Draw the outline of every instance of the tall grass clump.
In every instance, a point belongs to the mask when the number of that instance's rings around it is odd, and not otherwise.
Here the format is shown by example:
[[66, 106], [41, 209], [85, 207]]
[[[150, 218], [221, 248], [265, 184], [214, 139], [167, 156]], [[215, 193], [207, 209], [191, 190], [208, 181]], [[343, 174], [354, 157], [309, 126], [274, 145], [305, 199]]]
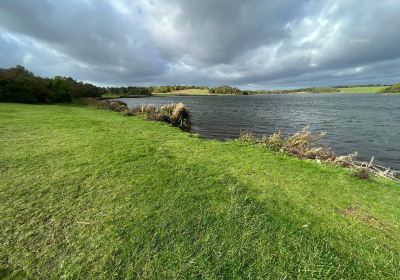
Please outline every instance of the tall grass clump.
[[325, 134], [321, 133], [316, 135], [312, 134], [308, 126], [297, 133], [293, 135], [283, 138], [280, 131], [276, 132], [270, 136], [264, 136], [260, 138], [248, 133], [243, 134], [239, 137], [239, 141], [244, 143], [259, 144], [266, 146], [272, 150], [276, 151], [280, 151], [289, 153], [303, 159], [317, 159], [325, 161], [333, 161], [336, 159], [336, 155], [328, 148], [323, 146], [318, 145], [319, 141], [323, 138]]
[[143, 106], [136, 110], [141, 115], [150, 120], [166, 122], [171, 124], [185, 131], [190, 131], [192, 127], [191, 116], [189, 112], [183, 103], [173, 103], [167, 104], [162, 106], [158, 108], [154, 105], [147, 105]]

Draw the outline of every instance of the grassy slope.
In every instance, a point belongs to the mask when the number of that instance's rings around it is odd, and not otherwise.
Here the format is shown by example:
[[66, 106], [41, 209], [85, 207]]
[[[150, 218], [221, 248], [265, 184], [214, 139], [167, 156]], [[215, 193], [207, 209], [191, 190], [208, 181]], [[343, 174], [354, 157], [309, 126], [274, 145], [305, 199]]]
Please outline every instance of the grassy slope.
[[208, 89], [188, 89], [184, 90], [179, 90], [166, 93], [162, 93], [154, 92], [153, 95], [159, 96], [178, 95], [211, 95]]
[[259, 278], [268, 279], [298, 278], [363, 279], [392, 279], [400, 277], [400, 210], [400, 187], [388, 181], [363, 181], [353, 178], [345, 170], [274, 154], [260, 147], [203, 140], [181, 132], [164, 124], [144, 121], [133, 117], [124, 117], [116, 113], [83, 107], [0, 104], [0, 276], [31, 278], [109, 279], [126, 277], [143, 278]]
[[370, 87], [354, 87], [344, 88], [340, 88], [341, 92], [346, 93], [379, 93], [386, 89], [388, 87], [386, 86], [374, 86]]

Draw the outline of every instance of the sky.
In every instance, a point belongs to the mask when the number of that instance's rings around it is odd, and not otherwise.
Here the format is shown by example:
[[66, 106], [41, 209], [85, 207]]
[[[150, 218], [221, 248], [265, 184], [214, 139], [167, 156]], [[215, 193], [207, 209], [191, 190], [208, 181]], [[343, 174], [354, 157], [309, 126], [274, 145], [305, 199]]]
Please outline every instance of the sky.
[[19, 64], [42, 76], [70, 76], [76, 79], [106, 86], [188, 84], [213, 86], [226, 84], [249, 89], [278, 88], [378, 83], [389, 84], [400, 82], [400, 0], [187, 0], [0, 0], [0, 68], [7, 68]]

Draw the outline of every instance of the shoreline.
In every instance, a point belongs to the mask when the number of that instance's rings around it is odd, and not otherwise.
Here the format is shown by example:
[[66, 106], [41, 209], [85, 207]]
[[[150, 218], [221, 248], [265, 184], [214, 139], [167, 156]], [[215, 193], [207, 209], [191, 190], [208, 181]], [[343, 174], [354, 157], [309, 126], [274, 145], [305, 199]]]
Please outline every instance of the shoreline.
[[[339, 166], [352, 171], [356, 174], [363, 173], [366, 179], [370, 174], [376, 176], [383, 177], [396, 182], [400, 184], [400, 170], [393, 169], [380, 165], [374, 163], [374, 157], [369, 161], [362, 161], [355, 159], [356, 153], [354, 155], [350, 154], [338, 155], [332, 152], [330, 148], [316, 143], [324, 135], [312, 135], [307, 126], [300, 131], [283, 139], [280, 135], [280, 131], [269, 136], [264, 135], [259, 139], [251, 133], [243, 134], [239, 138], [229, 139], [217, 139], [221, 141], [241, 141], [246, 144], [255, 145], [260, 145], [271, 151], [282, 152], [286, 154], [297, 158], [301, 160], [314, 160], [318, 163], [322, 163], [334, 166]], [[124, 106], [123, 108], [111, 106], [110, 108], [105, 108], [112, 111], [121, 112], [125, 115], [130, 116], [137, 116], [141, 117], [144, 115], [140, 112], [150, 104], [139, 108], [130, 108], [127, 103], [120, 101], [116, 101]], [[190, 113], [182, 102], [178, 104], [185, 111], [190, 127], [180, 128], [188, 133], [192, 134], [192, 124], [190, 118]], [[157, 119], [151, 117], [147, 120], [155, 120], [169, 123], [164, 117]], [[300, 145], [298, 144], [287, 146], [288, 142], [301, 143]], [[210, 140], [216, 140], [208, 138], [202, 136], [203, 139]], [[163, 105], [166, 106], [172, 106], [174, 103]], [[111, 104], [107, 102], [104, 104]], [[243, 136], [244, 141], [241, 140]], [[196, 133], [196, 135], [202, 135]]]

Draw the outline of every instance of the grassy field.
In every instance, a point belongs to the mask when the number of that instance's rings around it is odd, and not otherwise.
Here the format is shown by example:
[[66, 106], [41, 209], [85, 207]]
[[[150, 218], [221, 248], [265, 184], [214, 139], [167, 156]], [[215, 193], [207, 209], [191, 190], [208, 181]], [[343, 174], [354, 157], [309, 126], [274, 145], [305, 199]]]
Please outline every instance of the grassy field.
[[373, 86], [369, 87], [356, 87], [340, 88], [340, 91], [344, 93], [379, 93], [383, 91], [383, 90], [387, 88], [387, 86]]
[[208, 89], [188, 89], [184, 90], [178, 90], [165, 93], [154, 92], [153, 95], [159, 96], [178, 95], [184, 95], [182, 96], [191, 95], [211, 95]]
[[194, 279], [400, 279], [400, 186], [384, 180], [363, 181], [352, 176], [346, 170], [273, 153], [261, 147], [241, 144], [237, 142], [220, 142], [201, 139], [161, 123], [145, 121], [135, 117], [125, 117], [113, 112], [78, 106], [0, 104], [0, 278], [11, 279]]

